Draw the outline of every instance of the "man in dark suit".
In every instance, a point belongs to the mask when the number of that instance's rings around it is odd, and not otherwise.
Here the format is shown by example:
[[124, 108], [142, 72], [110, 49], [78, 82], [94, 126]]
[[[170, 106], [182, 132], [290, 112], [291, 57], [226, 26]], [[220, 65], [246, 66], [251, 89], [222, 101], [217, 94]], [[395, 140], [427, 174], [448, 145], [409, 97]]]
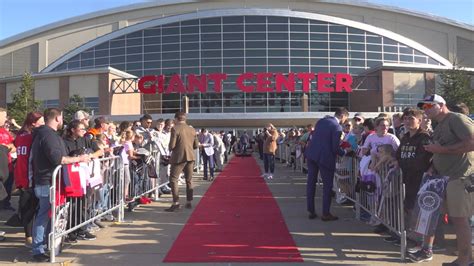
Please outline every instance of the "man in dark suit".
[[177, 112], [175, 115], [175, 125], [171, 130], [169, 149], [171, 152], [171, 156], [169, 161], [171, 166], [170, 173], [170, 182], [173, 198], [173, 203], [170, 208], [164, 210], [170, 212], [172, 212], [179, 209], [179, 194], [178, 179], [181, 173], [184, 172], [186, 183], [186, 192], [187, 202], [185, 207], [189, 209], [192, 208], [191, 202], [193, 198], [193, 191], [192, 178], [195, 159], [195, 149], [199, 148], [199, 143], [197, 139], [195, 129], [186, 124], [186, 114], [183, 112]]
[[309, 218], [313, 219], [317, 217], [315, 210], [315, 204], [314, 200], [318, 173], [320, 173], [323, 181], [323, 214], [320, 220], [327, 221], [331, 221], [339, 219], [330, 213], [331, 196], [336, 160], [336, 156], [342, 156], [347, 152], [340, 147], [342, 136], [342, 129], [341, 125], [346, 121], [349, 115], [347, 109], [343, 108], [338, 108], [333, 116], [328, 116], [322, 119], [317, 122], [311, 136], [311, 142], [304, 152], [307, 159], [308, 172], [307, 187], [307, 209], [309, 213]]

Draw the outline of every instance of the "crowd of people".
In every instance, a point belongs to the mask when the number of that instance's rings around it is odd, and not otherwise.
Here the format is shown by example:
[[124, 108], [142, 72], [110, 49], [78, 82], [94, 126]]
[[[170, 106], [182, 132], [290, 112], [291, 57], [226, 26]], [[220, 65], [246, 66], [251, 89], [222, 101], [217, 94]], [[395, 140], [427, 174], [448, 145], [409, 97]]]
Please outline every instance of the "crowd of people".
[[[186, 184], [187, 200], [186, 208], [191, 208], [192, 192], [192, 173], [194, 169], [195, 154], [194, 149], [199, 148], [201, 152], [201, 158], [207, 163], [205, 179], [212, 181], [214, 177], [214, 170], [221, 171], [227, 156], [226, 150], [230, 145], [230, 138], [223, 132], [210, 132], [204, 128], [198, 135], [193, 128], [185, 125], [185, 113], [177, 113], [175, 119], [159, 119], [155, 121], [147, 114], [143, 115], [139, 121], [116, 124], [101, 116], [95, 118], [90, 128], [91, 117], [86, 111], [76, 111], [73, 119], [64, 127], [62, 111], [54, 107], [41, 112], [32, 112], [27, 114], [23, 126], [15, 126], [14, 120], [8, 119], [6, 109], [0, 109], [0, 188], [0, 206], [2, 210], [16, 211], [11, 203], [12, 189], [19, 195], [18, 210], [17, 214], [24, 229], [26, 246], [32, 249], [34, 261], [42, 262], [50, 260], [47, 254], [48, 237], [50, 226], [50, 190], [53, 172], [57, 166], [79, 163], [88, 163], [92, 160], [119, 155], [123, 164], [124, 196], [127, 202], [134, 198], [132, 185], [134, 176], [133, 162], [142, 159], [141, 149], [150, 151], [154, 149], [159, 151], [160, 172], [156, 180], [150, 178], [151, 182], [160, 184], [159, 194], [173, 194], [174, 203], [168, 211], [174, 211], [178, 202], [178, 186]], [[108, 214], [67, 235], [65, 242], [73, 243], [82, 240], [96, 240], [94, 232], [106, 226], [102, 220], [111, 221], [115, 219], [114, 215]], [[98, 189], [88, 190], [80, 197], [90, 197], [94, 192], [103, 195], [94, 199], [104, 201], [104, 196], [112, 189], [104, 185]], [[72, 205], [72, 212], [80, 212], [93, 206], [81, 207]], [[84, 221], [84, 218], [76, 218], [67, 228], [71, 228]], [[106, 202], [95, 202], [93, 207], [104, 205], [105, 210]], [[0, 232], [0, 240], [4, 240], [4, 232]], [[192, 145], [183, 144], [184, 140]], [[210, 170], [210, 177], [206, 174]], [[147, 195], [154, 198], [154, 194]]]
[[[318, 173], [323, 183], [322, 208], [321, 221], [333, 221], [339, 218], [330, 212], [337, 157], [349, 156], [357, 159], [360, 164], [359, 170], [356, 174], [360, 182], [367, 171], [375, 174], [374, 189], [383, 184], [385, 178], [375, 175], [381, 168], [401, 169], [406, 190], [404, 201], [404, 211], [408, 231], [421, 219], [416, 216], [415, 209], [425, 175], [435, 178], [449, 177], [445, 190], [444, 204], [440, 212], [449, 216], [449, 223], [453, 224], [457, 239], [458, 259], [445, 265], [467, 265], [472, 262], [471, 244], [472, 238], [470, 222], [474, 227], [474, 194], [472, 190], [474, 182], [474, 124], [464, 104], [451, 107], [451, 112], [442, 96], [433, 94], [420, 101], [417, 108], [407, 108], [401, 113], [393, 114], [391, 118], [387, 113], [381, 113], [375, 118], [365, 118], [357, 112], [351, 120], [346, 108], [338, 108], [333, 116], [329, 116], [319, 120], [314, 127], [310, 124], [305, 128], [295, 128], [280, 132], [277, 140], [278, 144], [287, 146], [293, 156], [286, 162], [290, 165], [294, 164], [294, 160], [303, 154], [307, 165], [308, 176], [307, 183], [307, 209], [310, 219], [317, 218], [314, 201]], [[410, 233], [408, 257], [413, 262], [431, 261], [433, 257], [434, 234], [421, 236]], [[438, 238], [436, 250], [440, 250], [443, 246], [442, 215], [433, 220], [439, 223], [435, 233]], [[375, 233], [388, 233], [388, 228], [373, 219], [367, 221], [375, 226]], [[385, 240], [400, 245], [400, 239], [390, 234]], [[260, 146], [259, 134], [256, 141]], [[259, 149], [261, 158], [263, 149]]]
[[[280, 145], [287, 145], [294, 158], [286, 163], [294, 166], [296, 158], [303, 156], [307, 166], [307, 208], [309, 220], [318, 218], [315, 205], [315, 196], [318, 173], [323, 183], [322, 208], [321, 220], [329, 222], [339, 219], [330, 212], [337, 158], [346, 156], [360, 158], [359, 178], [363, 177], [365, 171], [376, 171], [383, 166], [401, 169], [406, 190], [404, 202], [404, 211], [408, 220], [418, 219], [414, 213], [424, 176], [449, 176], [446, 187], [445, 210], [456, 232], [459, 256], [456, 261], [445, 265], [467, 265], [471, 260], [471, 231], [469, 220], [474, 213], [474, 199], [472, 177], [474, 173], [474, 125], [472, 120], [458, 109], [454, 112], [448, 108], [444, 99], [438, 95], [431, 95], [421, 101], [416, 108], [407, 108], [400, 114], [389, 115], [382, 113], [375, 118], [366, 118], [358, 112], [350, 120], [348, 111], [344, 108], [338, 108], [334, 115], [319, 120], [314, 126], [310, 124], [303, 128], [277, 129], [271, 122], [251, 136], [246, 130], [238, 135], [231, 131], [213, 131], [207, 128], [195, 129], [186, 123], [186, 114], [181, 112], [175, 113], [175, 119], [159, 119], [155, 121], [146, 113], [138, 121], [116, 124], [100, 116], [95, 118], [90, 128], [90, 114], [79, 110], [63, 131], [63, 119], [61, 110], [54, 108], [45, 109], [44, 113], [35, 112], [29, 113], [21, 127], [7, 117], [6, 109], [0, 109], [0, 157], [8, 160], [0, 160], [0, 208], [7, 210], [14, 210], [11, 203], [12, 188], [17, 188], [19, 196], [18, 213], [25, 231], [25, 245], [32, 247], [34, 261], [48, 261], [47, 248], [51, 206], [49, 196], [53, 171], [57, 166], [80, 162], [87, 163], [95, 159], [119, 155], [123, 161], [125, 198], [132, 199], [131, 184], [133, 180], [132, 161], [141, 159], [140, 149], [158, 149], [160, 169], [158, 178], [151, 182], [168, 185], [160, 186], [159, 194], [172, 194], [173, 202], [165, 211], [174, 212], [180, 208], [178, 185], [186, 185], [186, 208], [192, 209], [193, 191], [192, 177], [195, 168], [203, 167], [203, 180], [213, 181], [217, 172], [222, 171], [232, 150], [238, 155], [247, 155], [256, 149], [264, 165], [263, 178], [272, 179], [279, 176], [275, 171], [275, 156]], [[430, 261], [433, 255], [434, 235], [427, 235], [417, 238], [409, 250], [409, 259], [415, 262]], [[95, 240], [94, 231], [104, 226], [100, 218], [66, 236], [68, 241]], [[374, 223], [376, 233], [388, 230], [381, 224]], [[102, 220], [113, 221], [114, 215], [102, 216]], [[385, 241], [398, 242], [397, 237], [389, 236]], [[103, 187], [99, 193], [106, 193], [109, 188]], [[194, 151], [199, 150], [199, 159]]]

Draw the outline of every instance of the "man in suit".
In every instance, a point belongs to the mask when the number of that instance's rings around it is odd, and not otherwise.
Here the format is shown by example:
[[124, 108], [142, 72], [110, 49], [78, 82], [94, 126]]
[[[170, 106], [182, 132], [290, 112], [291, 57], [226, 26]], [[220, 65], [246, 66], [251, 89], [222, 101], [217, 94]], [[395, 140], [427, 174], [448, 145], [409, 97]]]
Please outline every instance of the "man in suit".
[[349, 115], [347, 109], [343, 108], [338, 108], [333, 116], [328, 116], [320, 120], [316, 123], [315, 128], [311, 135], [311, 140], [305, 151], [305, 155], [307, 159], [308, 172], [307, 187], [307, 209], [309, 213], [309, 219], [315, 219], [317, 216], [315, 210], [315, 204], [314, 200], [318, 173], [320, 173], [323, 181], [323, 214], [320, 220], [327, 221], [333, 221], [339, 219], [330, 213], [331, 196], [336, 160], [336, 156], [342, 156], [347, 152], [340, 147], [342, 135], [342, 129], [341, 125], [346, 121]]
[[177, 112], [175, 115], [175, 125], [171, 130], [169, 149], [171, 152], [170, 163], [171, 167], [170, 172], [170, 181], [173, 198], [173, 205], [164, 211], [172, 212], [179, 209], [179, 194], [178, 179], [181, 173], [184, 172], [186, 183], [186, 194], [187, 202], [185, 207], [189, 209], [192, 208], [193, 191], [192, 178], [195, 159], [195, 154], [194, 150], [199, 147], [199, 143], [197, 139], [195, 129], [186, 124], [186, 114], [183, 112]]

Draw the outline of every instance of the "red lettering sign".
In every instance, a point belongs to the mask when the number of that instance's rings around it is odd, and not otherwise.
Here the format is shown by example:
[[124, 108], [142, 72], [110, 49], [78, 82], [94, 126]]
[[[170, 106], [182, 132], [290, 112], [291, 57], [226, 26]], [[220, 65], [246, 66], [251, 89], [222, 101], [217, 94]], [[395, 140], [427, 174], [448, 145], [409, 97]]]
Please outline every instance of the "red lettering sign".
[[[284, 90], [290, 92], [295, 92], [295, 84], [300, 80], [302, 84], [302, 92], [307, 93], [311, 91], [311, 82], [316, 79], [317, 83], [316, 91], [321, 93], [334, 92], [352, 92], [352, 87], [353, 80], [351, 75], [344, 73], [330, 74], [332, 73], [313, 73], [309, 72], [284, 74], [280, 73], [270, 73], [266, 72], [260, 73], [256, 73], [246, 72], [237, 77], [235, 84], [239, 90], [246, 93], [250, 93], [255, 91], [260, 93], [271, 92], [282, 93]], [[223, 73], [201, 74], [199, 76], [189, 73], [186, 77], [186, 87], [184, 84], [181, 75], [176, 74], [169, 77], [167, 84], [165, 84], [165, 75], [153, 76], [143, 76], [138, 82], [138, 90], [142, 93], [148, 94], [163, 93], [192, 93], [198, 91], [201, 93], [207, 93], [209, 86], [209, 80], [214, 84], [213, 88], [214, 92], [218, 93], [222, 92], [223, 83], [227, 78], [227, 74]]]
[[333, 82], [329, 79], [332, 78], [333, 78], [334, 75], [329, 73], [318, 73], [317, 86], [317, 91], [322, 93], [327, 92], [333, 92], [334, 90], [334, 88], [328, 86]]
[[244, 81], [250, 79], [252, 79], [256, 76], [252, 73], [243, 73], [237, 78], [236, 83], [237, 87], [243, 92], [249, 93], [254, 91], [254, 86], [248, 86], [244, 84]]

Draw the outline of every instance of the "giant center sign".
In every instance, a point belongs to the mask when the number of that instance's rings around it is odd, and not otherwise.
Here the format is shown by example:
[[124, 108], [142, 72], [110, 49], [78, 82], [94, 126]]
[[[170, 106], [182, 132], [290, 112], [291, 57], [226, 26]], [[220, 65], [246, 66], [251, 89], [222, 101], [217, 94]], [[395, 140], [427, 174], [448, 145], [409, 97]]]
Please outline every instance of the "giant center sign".
[[[296, 92], [296, 84], [301, 83], [300, 90], [306, 93], [312, 90], [323, 93], [332, 92], [352, 92], [352, 79], [351, 75], [343, 73], [332, 74], [330, 73], [313, 73], [309, 72], [284, 74], [280, 73], [254, 73], [248, 72], [239, 75], [235, 82], [236, 87], [241, 91], [246, 93], [259, 92], [273, 92], [280, 93], [285, 91], [292, 92]], [[208, 93], [210, 83], [213, 84], [212, 90], [217, 93], [222, 92], [222, 84], [227, 78], [227, 74], [223, 73], [201, 74], [200, 75], [190, 74], [186, 75], [185, 83], [180, 75], [176, 74], [171, 76], [159, 75], [155, 75], [143, 76], [138, 83], [138, 88], [141, 93], [150, 94], [163, 93], [167, 94], [172, 93], [192, 93], [197, 91], [203, 93]], [[316, 86], [313, 85], [315, 80]]]

